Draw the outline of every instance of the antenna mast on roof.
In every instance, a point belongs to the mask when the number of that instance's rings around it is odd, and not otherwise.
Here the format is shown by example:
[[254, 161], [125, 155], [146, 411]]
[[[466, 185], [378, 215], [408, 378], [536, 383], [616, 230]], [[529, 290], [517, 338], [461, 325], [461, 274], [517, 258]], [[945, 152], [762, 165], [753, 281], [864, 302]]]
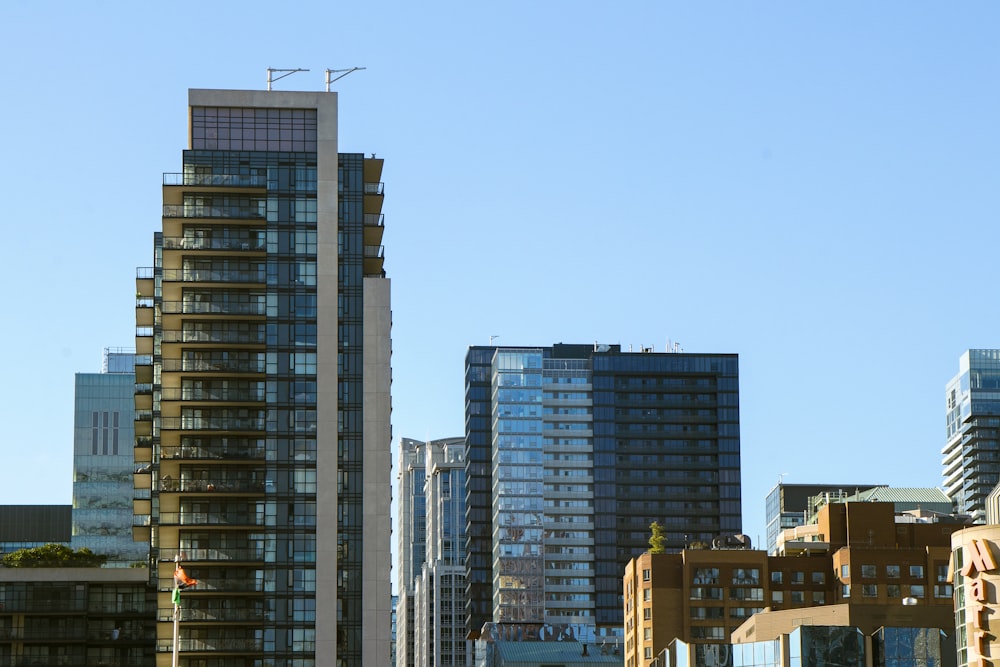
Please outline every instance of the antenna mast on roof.
[[[341, 69], [326, 69], [326, 92], [331, 92], [331, 84], [353, 72], [366, 69], [366, 67], [351, 67], [353, 68]], [[332, 74], [338, 74], [338, 76], [331, 77]]]
[[[311, 70], [301, 68], [291, 69], [282, 69], [267, 67], [267, 90], [272, 91], [272, 83], [286, 77], [298, 72], [307, 72]], [[271, 75], [276, 72], [282, 72], [281, 76], [274, 77]]]

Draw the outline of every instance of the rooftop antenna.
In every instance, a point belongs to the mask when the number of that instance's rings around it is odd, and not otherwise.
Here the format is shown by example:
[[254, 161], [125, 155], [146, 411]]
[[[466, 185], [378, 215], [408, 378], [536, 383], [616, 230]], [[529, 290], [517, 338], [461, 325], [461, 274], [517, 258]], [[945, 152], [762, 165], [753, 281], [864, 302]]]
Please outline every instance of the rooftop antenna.
[[[351, 67], [353, 68], [341, 69], [326, 69], [326, 92], [331, 92], [331, 84], [339, 80], [356, 71], [365, 70], [367, 67]], [[332, 77], [330, 76], [336, 74], [339, 76]]]
[[[283, 69], [267, 67], [267, 91], [272, 91], [272, 83], [286, 77], [298, 72], [307, 72], [311, 70], [301, 68], [291, 69]], [[279, 76], [273, 78], [273, 73], [279, 73], [283, 73]]]
[[490, 335], [489, 340], [489, 345], [492, 346], [493, 346], [493, 340], [499, 338], [499, 335]]

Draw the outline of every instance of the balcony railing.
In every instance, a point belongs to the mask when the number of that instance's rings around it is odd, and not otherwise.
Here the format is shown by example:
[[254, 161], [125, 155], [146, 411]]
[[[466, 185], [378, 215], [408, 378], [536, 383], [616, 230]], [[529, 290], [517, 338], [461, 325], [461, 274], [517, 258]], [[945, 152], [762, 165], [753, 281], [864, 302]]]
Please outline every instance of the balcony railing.
[[[243, 639], [178, 639], [178, 652], [235, 652], [258, 653], [262, 650], [263, 644], [262, 640], [250, 638]], [[156, 644], [157, 652], [172, 652], [172, 639], [159, 639]]]
[[365, 226], [373, 226], [380, 227], [384, 226], [384, 214], [380, 213], [376, 214], [365, 214], [364, 217], [364, 222], [363, 220]]
[[255, 237], [235, 238], [196, 238], [174, 237], [164, 237], [163, 242], [164, 249], [251, 251], [259, 252], [266, 250], [266, 243], [264, 239]]
[[[224, 609], [204, 609], [185, 607], [180, 608], [180, 621], [202, 622], [206, 621], [211, 622], [253, 622], [265, 620], [266, 616], [262, 609], [252, 608], [242, 609], [229, 606]], [[157, 617], [158, 621], [163, 622], [173, 621], [174, 607], [158, 608]], [[172, 580], [168, 583], [172, 588]], [[227, 603], [234, 602], [227, 599]]]
[[241, 219], [266, 219], [265, 201], [260, 201], [258, 206], [222, 205], [167, 204], [163, 204], [163, 218], [218, 218]]
[[264, 359], [254, 360], [237, 360], [167, 359], [162, 362], [163, 370], [169, 372], [181, 371], [186, 372], [242, 373], [253, 373], [257, 374], [265, 372], [266, 363]]
[[382, 182], [365, 182], [364, 185], [364, 194], [369, 195], [383, 195], [384, 183]]
[[210, 282], [233, 283], [264, 283], [266, 279], [265, 267], [261, 266], [256, 270], [228, 270], [196, 269], [164, 269], [162, 279], [166, 282]]
[[170, 186], [204, 186], [265, 188], [267, 184], [266, 174], [213, 174], [191, 173], [163, 173], [163, 185]]
[[384, 258], [384, 246], [380, 245], [378, 246], [366, 246], [363, 248], [364, 258]]
[[191, 301], [184, 302], [180, 301], [164, 301], [162, 307], [162, 313], [167, 314], [207, 314], [230, 315], [266, 315], [266, 304], [262, 298], [257, 302], [235, 302], [231, 301], [225, 302]]
[[182, 561], [221, 562], [237, 561], [242, 562], [263, 562], [265, 553], [263, 546], [248, 546], [249, 547], [166, 548], [159, 549], [159, 560], [163, 562], [173, 562], [178, 555]]
[[160, 482], [160, 490], [168, 492], [231, 493], [263, 493], [266, 487], [264, 481], [221, 479], [207, 480], [203, 479], [191, 480], [175, 480], [163, 478]]
[[193, 447], [189, 445], [182, 445], [178, 447], [163, 447], [160, 451], [160, 459], [214, 460], [225, 459], [237, 459], [264, 460], [264, 444], [248, 444], [243, 447], [231, 444], [221, 445], [216, 447], [206, 446]]
[[221, 416], [215, 417], [210, 416], [206, 417], [161, 417], [161, 430], [212, 430], [235, 431], [265, 431], [265, 417], [259, 417]]
[[198, 525], [229, 526], [265, 526], [263, 514], [259, 516], [248, 512], [228, 512], [224, 513], [214, 512], [160, 512], [158, 522], [162, 525], [179, 525], [183, 526]]
[[257, 388], [231, 388], [227, 389], [221, 388], [214, 389], [190, 388], [171, 388], [163, 389], [161, 393], [161, 400], [174, 400], [215, 402], [265, 402], [265, 390], [262, 386]]
[[236, 330], [232, 328], [227, 328], [223, 330], [197, 331], [163, 331], [162, 336], [162, 343], [198, 343], [221, 344], [250, 345], [261, 345], [265, 343], [265, 335], [262, 327], [258, 332], [248, 332]]

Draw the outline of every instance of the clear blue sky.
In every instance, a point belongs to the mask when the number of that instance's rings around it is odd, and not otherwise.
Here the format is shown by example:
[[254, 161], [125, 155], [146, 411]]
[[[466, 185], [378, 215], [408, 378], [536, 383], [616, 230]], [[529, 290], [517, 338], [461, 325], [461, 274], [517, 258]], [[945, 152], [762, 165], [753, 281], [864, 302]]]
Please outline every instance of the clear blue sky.
[[470, 344], [522, 345], [596, 341], [664, 349], [669, 338], [690, 352], [734, 352], [740, 354], [744, 528], [758, 543], [763, 536], [764, 496], [782, 474], [790, 482], [874, 481], [900, 486], [938, 486], [944, 431], [944, 389], [966, 347], [1000, 347], [997, 277], [1000, 41], [1000, 5], [984, 2], [684, 2], [516, 2], [480, 3], [7, 2], [0, 9], [0, 62], [4, 62], [2, 120], [5, 243], [0, 244], [0, 346], [6, 353], [0, 399], [4, 441], [0, 463], [0, 504], [70, 502], [74, 372], [99, 370], [104, 345], [133, 345], [134, 267], [151, 265], [151, 236], [160, 224], [160, 173], [178, 170], [186, 136], [187, 88], [264, 88], [266, 66], [313, 69], [275, 84], [278, 89], [322, 90], [324, 68], [367, 67], [340, 82], [341, 149], [385, 157], [386, 268], [393, 281], [394, 439], [457, 436], [463, 431], [463, 357]]

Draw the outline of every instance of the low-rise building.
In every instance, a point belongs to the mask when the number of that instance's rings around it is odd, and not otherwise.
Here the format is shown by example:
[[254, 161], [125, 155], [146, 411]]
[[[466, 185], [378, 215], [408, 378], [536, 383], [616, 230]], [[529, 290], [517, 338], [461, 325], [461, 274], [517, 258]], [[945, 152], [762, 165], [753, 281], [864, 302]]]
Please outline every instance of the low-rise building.
[[[745, 549], [687, 549], [677, 554], [643, 554], [629, 562], [624, 575], [625, 667], [647, 665], [675, 639], [695, 645], [729, 645], [732, 633], [754, 615], [764, 611], [801, 610], [806, 608], [848, 604], [848, 608], [872, 609], [872, 615], [911, 606], [934, 609], [925, 613], [938, 620], [928, 626], [954, 633], [950, 576], [951, 535], [968, 525], [960, 520], [917, 512], [896, 514], [892, 503], [870, 502], [828, 504], [820, 510], [816, 524], [789, 530], [799, 539], [784, 539], [785, 556], [769, 556], [765, 551]], [[878, 627], [864, 627], [867, 635]]]

